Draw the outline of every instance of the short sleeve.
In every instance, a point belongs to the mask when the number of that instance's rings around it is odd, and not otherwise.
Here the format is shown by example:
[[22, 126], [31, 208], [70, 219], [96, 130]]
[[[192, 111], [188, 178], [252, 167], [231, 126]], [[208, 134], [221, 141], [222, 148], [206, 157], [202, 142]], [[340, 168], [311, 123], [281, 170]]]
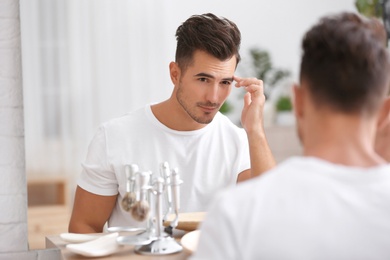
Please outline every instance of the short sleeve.
[[77, 183], [81, 188], [89, 192], [99, 195], [106, 196], [110, 196], [118, 194], [118, 182], [114, 171], [109, 162], [107, 158], [107, 154], [106, 133], [103, 125], [98, 129], [89, 145], [87, 154], [86, 159], [82, 164], [83, 169]]

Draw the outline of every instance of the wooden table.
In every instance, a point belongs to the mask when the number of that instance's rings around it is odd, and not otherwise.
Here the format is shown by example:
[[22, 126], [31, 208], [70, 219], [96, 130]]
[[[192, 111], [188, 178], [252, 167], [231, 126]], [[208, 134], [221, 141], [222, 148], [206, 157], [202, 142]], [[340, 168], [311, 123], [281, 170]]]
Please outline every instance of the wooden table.
[[73, 253], [66, 249], [66, 244], [69, 244], [62, 240], [59, 235], [52, 236], [46, 236], [46, 248], [58, 248], [61, 250], [62, 258], [64, 260], [84, 260], [88, 259], [111, 260], [120, 260], [124, 259], [129, 260], [182, 260], [187, 259], [190, 255], [184, 248], [182, 252], [174, 254], [158, 256], [141, 255], [134, 252], [134, 246], [120, 246], [119, 251], [113, 254], [108, 256], [95, 258], [87, 257]]

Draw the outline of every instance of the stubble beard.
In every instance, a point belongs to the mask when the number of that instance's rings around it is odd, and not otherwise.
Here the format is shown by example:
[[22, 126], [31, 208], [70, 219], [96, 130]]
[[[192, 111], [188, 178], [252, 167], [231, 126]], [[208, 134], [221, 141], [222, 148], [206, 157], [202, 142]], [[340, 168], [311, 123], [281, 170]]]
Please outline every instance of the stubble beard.
[[[196, 107], [193, 108], [193, 109], [185, 102], [186, 98], [184, 95], [183, 90], [180, 84], [179, 83], [178, 88], [176, 95], [176, 98], [178, 102], [182, 107], [187, 114], [196, 122], [202, 124], [208, 124], [213, 121], [214, 116], [210, 117], [201, 117], [197, 116], [195, 111]], [[201, 103], [197, 102], [199, 103], [196, 103], [196, 106], [201, 105], [199, 104], [210, 106], [215, 106], [218, 104], [209, 103], [205, 104]]]

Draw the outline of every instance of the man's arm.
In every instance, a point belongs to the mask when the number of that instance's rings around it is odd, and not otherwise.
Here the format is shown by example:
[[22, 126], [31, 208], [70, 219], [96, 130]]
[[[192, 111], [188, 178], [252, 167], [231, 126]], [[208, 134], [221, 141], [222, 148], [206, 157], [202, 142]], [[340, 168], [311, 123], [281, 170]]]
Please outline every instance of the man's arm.
[[113, 209], [116, 203], [117, 195], [111, 196], [102, 196], [91, 193], [77, 186], [74, 202], [73, 210], [69, 225], [68, 230], [73, 233], [99, 233], [103, 231], [103, 227], [106, 222], [110, 216]]
[[244, 106], [241, 117], [241, 122], [243, 127], [247, 133], [249, 145], [251, 168], [250, 174], [246, 171], [239, 174], [238, 181], [239, 181], [258, 176], [270, 169], [274, 167], [276, 163], [268, 144], [263, 125], [263, 109], [265, 101], [265, 97], [263, 91], [263, 82], [255, 78], [250, 78], [242, 79], [235, 76], [234, 78], [236, 82], [236, 87], [244, 87], [247, 92], [244, 97]]

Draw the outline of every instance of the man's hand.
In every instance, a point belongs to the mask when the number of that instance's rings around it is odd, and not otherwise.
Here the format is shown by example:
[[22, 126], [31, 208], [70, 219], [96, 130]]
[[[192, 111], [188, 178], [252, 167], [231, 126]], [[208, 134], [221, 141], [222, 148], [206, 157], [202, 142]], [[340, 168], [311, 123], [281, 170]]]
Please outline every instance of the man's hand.
[[[263, 125], [263, 110], [265, 102], [265, 96], [263, 90], [263, 83], [261, 80], [254, 78], [240, 78], [234, 75], [234, 80], [237, 82], [235, 87], [243, 87], [247, 92], [244, 97], [244, 105], [241, 117], [241, 124], [247, 133], [250, 153], [251, 167], [250, 177], [260, 176], [259, 175], [275, 166], [276, 164], [266, 138]], [[242, 175], [239, 181], [247, 179], [247, 176]]]
[[243, 127], [247, 133], [258, 132], [263, 132], [263, 110], [265, 101], [265, 97], [263, 89], [263, 81], [256, 78], [240, 78], [234, 75], [234, 79], [236, 82], [236, 88], [243, 87], [247, 92], [244, 97], [244, 107], [242, 111], [241, 119], [241, 123]]

